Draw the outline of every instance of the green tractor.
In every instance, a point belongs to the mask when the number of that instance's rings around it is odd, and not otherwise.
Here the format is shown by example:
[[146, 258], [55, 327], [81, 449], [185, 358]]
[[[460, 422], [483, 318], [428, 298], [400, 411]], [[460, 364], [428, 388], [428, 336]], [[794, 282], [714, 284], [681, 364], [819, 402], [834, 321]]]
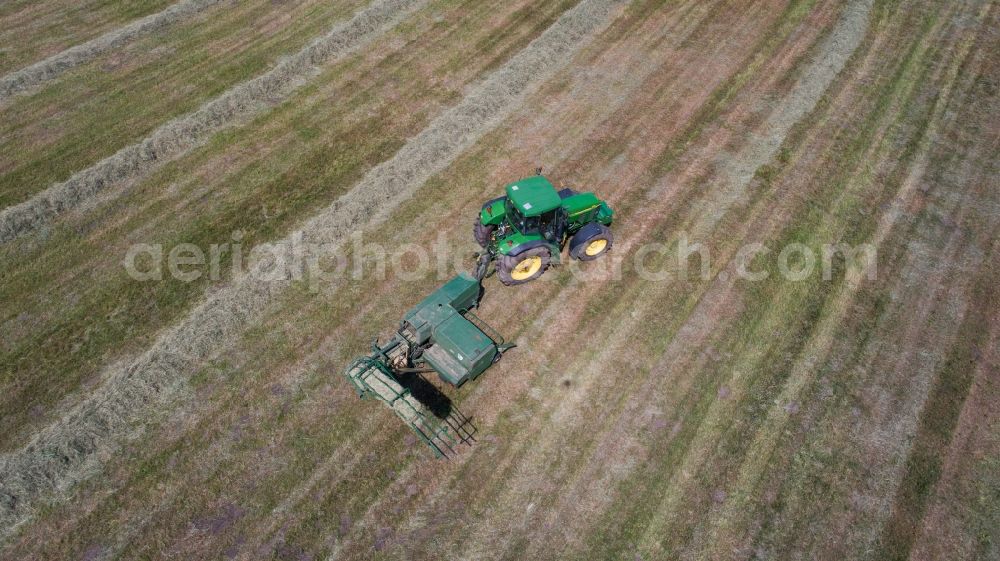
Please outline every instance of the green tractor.
[[522, 284], [538, 278], [551, 264], [560, 264], [563, 247], [568, 243], [570, 257], [585, 261], [594, 260], [611, 249], [614, 237], [609, 228], [613, 218], [613, 210], [592, 192], [578, 192], [568, 188], [557, 190], [539, 169], [536, 175], [507, 185], [504, 196], [485, 202], [474, 224], [474, 237], [486, 252], [480, 254], [476, 274], [480, 280], [488, 276], [490, 264], [495, 263], [495, 272], [504, 285]]

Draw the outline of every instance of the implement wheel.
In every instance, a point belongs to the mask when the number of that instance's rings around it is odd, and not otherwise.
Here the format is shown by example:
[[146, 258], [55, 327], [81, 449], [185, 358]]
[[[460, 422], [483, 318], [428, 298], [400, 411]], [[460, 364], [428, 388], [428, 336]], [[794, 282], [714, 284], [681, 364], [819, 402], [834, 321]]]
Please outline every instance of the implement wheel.
[[611, 249], [613, 242], [613, 235], [609, 228], [600, 223], [590, 223], [585, 226], [578, 232], [573, 237], [570, 242], [570, 254], [573, 258], [584, 261], [588, 261], [596, 259]]
[[535, 247], [514, 255], [503, 256], [498, 259], [497, 274], [502, 283], [509, 286], [526, 283], [541, 276], [550, 264], [551, 256], [548, 247]]

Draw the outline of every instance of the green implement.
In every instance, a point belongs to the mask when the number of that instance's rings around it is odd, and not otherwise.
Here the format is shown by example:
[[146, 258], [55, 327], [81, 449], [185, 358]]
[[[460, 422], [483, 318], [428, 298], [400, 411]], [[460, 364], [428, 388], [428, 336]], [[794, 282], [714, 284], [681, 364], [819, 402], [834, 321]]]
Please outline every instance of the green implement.
[[456, 387], [475, 379], [500, 358], [502, 353], [513, 346], [504, 342], [502, 337], [470, 311], [479, 304], [482, 289], [478, 280], [464, 273], [455, 277], [427, 297], [405, 315], [397, 331], [384, 346], [373, 341], [371, 354], [354, 360], [344, 373], [362, 399], [376, 399], [385, 403], [440, 457], [449, 455], [458, 443], [471, 441], [474, 430], [469, 420], [448, 402], [446, 407], [440, 407], [441, 399], [431, 400], [419, 395], [437, 392], [420, 374], [435, 371], [443, 382]]

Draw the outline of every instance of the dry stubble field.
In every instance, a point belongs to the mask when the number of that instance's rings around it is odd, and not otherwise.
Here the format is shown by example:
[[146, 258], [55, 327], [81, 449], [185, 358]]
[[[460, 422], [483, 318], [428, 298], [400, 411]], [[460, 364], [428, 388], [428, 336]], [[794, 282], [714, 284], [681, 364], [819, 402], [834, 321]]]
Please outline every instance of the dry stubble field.
[[[481, 2], [470, 0], [83, 2], [13, 0], [0, 6], [0, 526], [0, 558], [9, 559], [1000, 559], [1000, 165], [1000, 4], [987, 0], [593, 0]], [[446, 393], [477, 426], [477, 442], [448, 460], [435, 460], [385, 408], [358, 400], [338, 372], [443, 279], [364, 270], [362, 282], [344, 275], [321, 283], [233, 275], [231, 244], [218, 280], [138, 282], [121, 265], [131, 244], [230, 244], [237, 231], [244, 247], [299, 238], [332, 246], [364, 262], [351, 236], [388, 247], [442, 244], [472, 253], [470, 223], [481, 202], [538, 165], [557, 181], [593, 190], [615, 207], [617, 276], [605, 262], [551, 270], [538, 282], [510, 289], [489, 278], [480, 315], [520, 345], [477, 381]], [[836, 258], [829, 280], [816, 273], [794, 283], [779, 274], [776, 253], [790, 244], [869, 244], [877, 251], [877, 275], [863, 275]], [[751, 264], [768, 278], [753, 282], [735, 275], [740, 250], [754, 243], [773, 250]], [[690, 258], [694, 275], [671, 270], [681, 242], [701, 244], [711, 259]], [[636, 255], [667, 274], [653, 280], [629, 268]], [[671, 251], [648, 253], [652, 241]]]

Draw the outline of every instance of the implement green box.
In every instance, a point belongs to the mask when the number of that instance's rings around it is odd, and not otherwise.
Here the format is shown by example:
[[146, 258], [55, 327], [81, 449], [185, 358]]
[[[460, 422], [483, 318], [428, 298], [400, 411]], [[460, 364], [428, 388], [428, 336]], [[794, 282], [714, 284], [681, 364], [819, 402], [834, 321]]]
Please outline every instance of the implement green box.
[[422, 356], [427, 365], [434, 369], [445, 382], [457, 386], [477, 377], [492, 364], [498, 353], [497, 342], [467, 316], [475, 317], [468, 311], [479, 301], [480, 283], [474, 278], [464, 273], [457, 276], [431, 294], [404, 316], [402, 334], [413, 344], [421, 345], [431, 343]]

